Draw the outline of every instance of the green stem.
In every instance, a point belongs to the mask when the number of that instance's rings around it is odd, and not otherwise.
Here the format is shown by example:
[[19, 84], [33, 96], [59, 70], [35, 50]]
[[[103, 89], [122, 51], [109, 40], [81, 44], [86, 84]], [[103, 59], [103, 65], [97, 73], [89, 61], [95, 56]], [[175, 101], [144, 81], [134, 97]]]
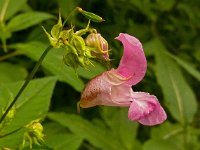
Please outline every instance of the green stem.
[[19, 55], [23, 54], [18, 51], [13, 51], [15, 52], [9, 53], [0, 57], [0, 61], [2, 61], [17, 55]]
[[45, 50], [39, 59], [37, 63], [30, 74], [29, 75], [21, 88], [17, 94], [14, 99], [6, 110], [4, 114], [2, 116], [0, 120], [0, 123], [2, 123], [2, 122], [5, 118], [9, 111], [13, 106], [15, 104], [19, 97], [22, 93], [33, 77], [40, 66], [45, 57], [52, 47], [53, 46], [49, 46], [49, 47], [45, 49]]
[[67, 22], [69, 18], [70, 16], [71, 18], [71, 16], [77, 9], [78, 8], [74, 8], [68, 15], [66, 19], [65, 19], [63, 23], [63, 28]]

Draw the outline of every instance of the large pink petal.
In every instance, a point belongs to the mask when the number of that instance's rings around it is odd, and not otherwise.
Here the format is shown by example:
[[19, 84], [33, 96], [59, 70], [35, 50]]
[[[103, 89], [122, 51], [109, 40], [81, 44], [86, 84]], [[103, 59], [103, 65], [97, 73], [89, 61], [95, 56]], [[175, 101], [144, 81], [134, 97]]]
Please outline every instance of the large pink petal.
[[119, 66], [116, 70], [118, 73], [125, 77], [131, 77], [127, 84], [131, 85], [135, 85], [136, 84], [142, 80], [146, 72], [147, 64], [144, 52], [143, 51], [142, 45], [138, 39], [134, 37], [127, 34], [121, 33], [120, 33], [118, 37], [114, 38], [121, 41], [124, 47], [124, 52], [120, 62]]
[[132, 96], [133, 100], [131, 104], [129, 109], [128, 116], [130, 120], [137, 121], [144, 125], [152, 126], [155, 125], [160, 124], [164, 121], [165, 121], [167, 117], [165, 112], [158, 101], [156, 97], [147, 93], [141, 92], [133, 92]]
[[117, 106], [130, 106], [131, 102], [130, 103], [131, 97], [131, 93], [130, 91], [131, 87], [123, 84], [126, 80], [120, 76], [116, 74], [115, 76], [115, 70], [109, 70], [111, 71], [107, 71], [96, 77], [89, 82], [84, 89], [81, 95], [80, 106], [84, 108], [92, 107], [98, 105]]

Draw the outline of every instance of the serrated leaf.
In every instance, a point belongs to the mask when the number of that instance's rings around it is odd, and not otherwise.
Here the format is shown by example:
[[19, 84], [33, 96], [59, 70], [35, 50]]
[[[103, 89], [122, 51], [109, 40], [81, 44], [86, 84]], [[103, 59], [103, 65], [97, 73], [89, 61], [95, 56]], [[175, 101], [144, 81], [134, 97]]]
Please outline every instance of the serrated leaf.
[[[80, 91], [83, 89], [84, 85], [82, 81], [77, 76], [77, 75], [73, 69], [69, 67], [65, 66], [62, 60], [64, 52], [64, 49], [52, 49], [47, 55], [42, 64], [43, 68], [44, 67], [52, 73], [56, 75], [57, 75], [59, 80], [67, 83], [72, 86], [72, 87], [78, 91]], [[23, 52], [29, 57], [36, 61], [38, 61], [39, 58], [47, 46], [47, 45], [44, 44], [39, 42], [29, 42], [31, 43], [19, 44], [13, 45], [13, 48], [15, 48]]]
[[26, 77], [28, 73], [27, 73], [26, 69], [18, 65], [5, 62], [1, 62], [3, 63], [0, 63], [0, 83], [4, 83], [13, 82], [20, 80], [24, 80]]
[[193, 121], [193, 117], [197, 110], [197, 105], [195, 96], [192, 90], [184, 78], [183, 74], [181, 72], [179, 67], [173, 59], [169, 57], [166, 53], [165, 54], [166, 50], [165, 48], [159, 40], [155, 40], [153, 41], [155, 46], [156, 66], [156, 75], [159, 83], [162, 88], [164, 95], [166, 106], [167, 107], [169, 108], [170, 112], [174, 118], [183, 124]]
[[47, 13], [41, 12], [28, 12], [26, 13], [20, 14], [16, 16], [12, 19], [10, 21], [7, 26], [9, 31], [13, 32], [25, 29], [32, 26], [37, 24], [43, 21], [48, 19], [53, 18], [53, 16]]
[[124, 147], [119, 143], [118, 139], [114, 138], [112, 134], [109, 130], [107, 130], [101, 126], [97, 126], [97, 124], [93, 124], [77, 115], [72, 114], [58, 113], [49, 113], [48, 116], [48, 118], [56, 122], [57, 122], [63, 126], [68, 128], [74, 133], [84, 138], [88, 141], [93, 145], [98, 148], [108, 150], [124, 149]]
[[[44, 78], [31, 81], [27, 87], [19, 98], [14, 107], [16, 110], [16, 112], [12, 121], [9, 126], [4, 127], [3, 131], [6, 133], [17, 129], [24, 126], [30, 122], [30, 121], [43, 117], [47, 112], [49, 108], [50, 101], [54, 86], [55, 86], [56, 78], [54, 77], [47, 77], [49, 78]], [[7, 87], [13, 95], [16, 95], [17, 93], [21, 87], [23, 82], [15, 82], [17, 83], [6, 84]]]
[[0, 11], [2, 14], [2, 9], [5, 9], [5, 13], [4, 20], [8, 20], [10, 18], [16, 13], [19, 11], [20, 11], [20, 10], [27, 1], [28, 0], [16, 0], [18, 1], [14, 0], [1, 0], [0, 5]]

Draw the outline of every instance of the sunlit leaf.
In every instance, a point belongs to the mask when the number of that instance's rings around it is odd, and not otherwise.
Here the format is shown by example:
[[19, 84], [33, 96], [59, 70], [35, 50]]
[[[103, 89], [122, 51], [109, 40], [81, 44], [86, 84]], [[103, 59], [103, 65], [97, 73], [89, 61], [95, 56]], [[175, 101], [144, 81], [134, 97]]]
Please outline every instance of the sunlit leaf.
[[[56, 78], [54, 77], [47, 77], [49, 78], [44, 78], [31, 81], [27, 88], [25, 89], [23, 93], [19, 98], [19, 99], [14, 107], [14, 109], [16, 109], [14, 117], [10, 125], [3, 128], [4, 133], [8, 133], [9, 132], [17, 129], [24, 126], [30, 122], [30, 121], [43, 117], [47, 112], [48, 111], [51, 97], [55, 84]], [[21, 87], [23, 82], [17, 82], [15, 83], [7, 84], [6, 86], [10, 91], [15, 96]]]
[[178, 145], [180, 144], [174, 144], [174, 142], [169, 140], [155, 140], [153, 139], [148, 141], [144, 144], [143, 149], [144, 150], [174, 150], [172, 149], [181, 150], [185, 150], [180, 148], [179, 147]]
[[[42, 64], [42, 66], [53, 74], [57, 75], [59, 80], [67, 83], [77, 90], [77, 91], [81, 91], [82, 90], [84, 85], [73, 69], [65, 65], [64, 64], [62, 58], [63, 58], [64, 50], [65, 49], [52, 49], [47, 55]], [[35, 60], [36, 61], [38, 61], [39, 58], [45, 49], [46, 49], [47, 45], [44, 44], [39, 42], [30, 42], [32, 43], [18, 44], [12, 46], [17, 49], [18, 49], [23, 52], [29, 57]]]
[[25, 79], [28, 73], [27, 73], [26, 69], [18, 65], [4, 62], [0, 63], [0, 83], [15, 82], [13, 81], [23, 80]]
[[63, 126], [68, 128], [74, 133], [84, 138], [93, 145], [98, 148], [108, 150], [124, 149], [124, 147], [119, 143], [118, 139], [113, 140], [114, 138], [112, 134], [109, 130], [107, 130], [101, 126], [97, 126], [97, 124], [95, 124], [95, 125], [77, 115], [72, 114], [58, 113], [49, 113], [48, 116], [48, 118], [56, 122], [57, 122]]
[[48, 19], [53, 18], [53, 16], [47, 13], [41, 12], [28, 12], [26, 13], [20, 14], [11, 19], [7, 26], [9, 31], [13, 32], [16, 31], [22, 30], [32, 26], [35, 25], [36, 25], [41, 22]]
[[132, 149], [136, 147], [139, 150], [139, 144], [136, 139], [137, 131], [138, 127], [138, 123], [128, 120], [127, 116], [128, 112], [127, 108], [118, 108], [106, 107], [102, 107], [101, 110], [101, 114], [103, 118], [106, 122], [109, 127], [110, 127], [112, 131], [116, 136], [117, 138], [118, 136], [124, 146], [128, 149]]
[[83, 140], [83, 138], [81, 136], [73, 134], [74, 133], [69, 133], [69, 131], [67, 129], [56, 123], [48, 123], [44, 126], [45, 130], [45, 134], [47, 138], [46, 138], [45, 142], [48, 146], [54, 148], [52, 149], [57, 150], [66, 149], [67, 147], [67, 150], [77, 150], [80, 146]]

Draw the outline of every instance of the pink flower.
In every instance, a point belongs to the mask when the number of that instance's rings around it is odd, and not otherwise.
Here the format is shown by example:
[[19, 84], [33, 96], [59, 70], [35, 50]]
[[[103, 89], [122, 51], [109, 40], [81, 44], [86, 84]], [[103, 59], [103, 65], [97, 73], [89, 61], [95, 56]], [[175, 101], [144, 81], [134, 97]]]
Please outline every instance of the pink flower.
[[82, 93], [80, 103], [80, 107], [86, 108], [91, 107], [98, 105], [119, 106], [129, 106], [128, 117], [130, 120], [137, 121], [142, 124], [151, 126], [154, 125], [159, 124], [166, 120], [167, 116], [164, 110], [155, 96], [149, 94], [144, 92], [134, 92], [131, 87], [136, 84], [142, 80], [145, 74], [147, 66], [147, 62], [144, 54], [142, 46], [139, 40], [134, 37], [124, 33], [120, 33], [120, 34], [116, 39], [122, 42], [124, 48], [124, 52], [122, 57], [118, 68], [109, 70], [104, 72], [93, 79], [88, 83]]

